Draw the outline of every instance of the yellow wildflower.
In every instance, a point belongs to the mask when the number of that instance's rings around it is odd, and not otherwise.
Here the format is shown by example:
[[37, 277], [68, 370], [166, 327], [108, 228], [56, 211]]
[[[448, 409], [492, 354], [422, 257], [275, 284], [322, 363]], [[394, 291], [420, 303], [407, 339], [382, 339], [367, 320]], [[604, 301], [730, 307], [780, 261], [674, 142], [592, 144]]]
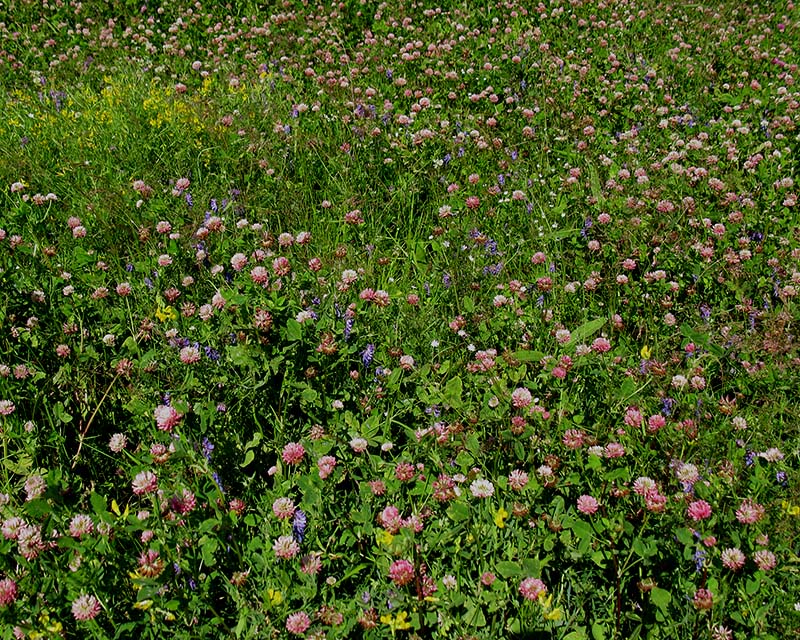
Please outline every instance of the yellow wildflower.
[[267, 594], [270, 605], [275, 606], [279, 605], [283, 601], [282, 592], [279, 590], [275, 590], [271, 588], [267, 588]]
[[648, 360], [649, 360], [652, 354], [650, 347], [646, 345], [641, 348], [640, 354], [643, 359]]
[[164, 307], [160, 307], [156, 310], [155, 314], [158, 319], [162, 322], [169, 320], [173, 321], [178, 319], [178, 314], [176, 310], [171, 306]]
[[502, 506], [494, 513], [494, 521], [495, 525], [499, 528], [505, 528], [505, 521], [510, 515]]
[[390, 629], [393, 633], [399, 630], [405, 630], [410, 629], [412, 625], [407, 621], [408, 613], [404, 611], [400, 611], [395, 618], [391, 614], [387, 614], [380, 617], [380, 621], [385, 624], [389, 625]]
[[394, 536], [389, 532], [385, 530], [380, 530], [376, 532], [376, 541], [378, 545], [390, 546], [393, 540]]

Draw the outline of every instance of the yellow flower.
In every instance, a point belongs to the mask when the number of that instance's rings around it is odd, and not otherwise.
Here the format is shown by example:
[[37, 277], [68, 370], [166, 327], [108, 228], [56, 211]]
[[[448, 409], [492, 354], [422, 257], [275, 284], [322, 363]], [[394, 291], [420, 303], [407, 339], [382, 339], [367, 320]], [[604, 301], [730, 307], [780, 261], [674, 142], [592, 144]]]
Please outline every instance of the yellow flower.
[[389, 625], [390, 629], [393, 633], [398, 630], [405, 630], [410, 629], [412, 625], [407, 620], [408, 616], [408, 612], [400, 611], [395, 618], [390, 614], [384, 615], [380, 617], [380, 621], [385, 624]]
[[389, 532], [385, 530], [380, 530], [376, 532], [376, 541], [379, 545], [390, 546], [393, 540], [394, 536]]
[[554, 621], [559, 620], [564, 616], [561, 607], [551, 608], [553, 598], [552, 594], [547, 595], [543, 592], [539, 594], [538, 600], [543, 609], [543, 616], [545, 620], [552, 620]]
[[275, 590], [271, 588], [267, 588], [267, 594], [270, 605], [275, 606], [279, 605], [283, 600], [282, 594], [280, 590]]
[[786, 501], [782, 501], [782, 507], [788, 515], [795, 516], [800, 516], [800, 505], [793, 505]]
[[178, 317], [178, 312], [171, 306], [167, 306], [165, 307], [160, 307], [156, 310], [155, 314], [158, 319], [162, 322], [169, 320], [175, 321]]
[[133, 608], [145, 611], [149, 609], [153, 605], [153, 601], [149, 599], [139, 601], [134, 603]]
[[403, 630], [410, 629], [412, 625], [406, 620], [408, 616], [407, 612], [402, 611], [397, 614], [395, 622], [395, 627], [399, 630]]
[[505, 521], [510, 515], [502, 506], [494, 513], [494, 522], [498, 528], [505, 528]]
[[563, 613], [562, 608], [558, 607], [556, 608], [544, 613], [544, 619], [549, 620], [555, 621], [559, 620], [563, 617]]
[[646, 345], [641, 348], [641, 349], [640, 353], [642, 358], [646, 360], [649, 360], [652, 354], [652, 352], [650, 348]]

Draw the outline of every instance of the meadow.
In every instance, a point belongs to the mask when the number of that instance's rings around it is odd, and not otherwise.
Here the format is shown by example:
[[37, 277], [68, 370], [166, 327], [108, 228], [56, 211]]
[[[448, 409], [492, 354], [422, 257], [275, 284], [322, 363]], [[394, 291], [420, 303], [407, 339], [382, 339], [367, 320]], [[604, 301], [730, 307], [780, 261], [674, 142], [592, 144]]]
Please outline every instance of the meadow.
[[800, 12], [792, 1], [693, 3], [647, 0], [505, 0], [487, 3], [416, 1], [267, 2], [4, 0], [0, 13], [0, 638], [253, 638], [483, 638], [768, 640], [800, 637], [800, 349], [800, 207], [798, 203]]

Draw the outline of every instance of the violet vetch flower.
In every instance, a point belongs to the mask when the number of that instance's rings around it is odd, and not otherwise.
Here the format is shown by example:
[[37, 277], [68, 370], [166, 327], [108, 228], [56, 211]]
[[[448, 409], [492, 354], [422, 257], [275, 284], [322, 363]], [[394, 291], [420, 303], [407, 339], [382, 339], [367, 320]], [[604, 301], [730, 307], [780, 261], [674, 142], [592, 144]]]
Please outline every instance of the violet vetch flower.
[[373, 360], [375, 351], [375, 344], [369, 343], [366, 347], [361, 353], [362, 362], [365, 367], [369, 367]]
[[307, 521], [307, 515], [301, 510], [299, 509], [295, 511], [292, 529], [292, 535], [298, 543], [302, 543], [304, 538]]

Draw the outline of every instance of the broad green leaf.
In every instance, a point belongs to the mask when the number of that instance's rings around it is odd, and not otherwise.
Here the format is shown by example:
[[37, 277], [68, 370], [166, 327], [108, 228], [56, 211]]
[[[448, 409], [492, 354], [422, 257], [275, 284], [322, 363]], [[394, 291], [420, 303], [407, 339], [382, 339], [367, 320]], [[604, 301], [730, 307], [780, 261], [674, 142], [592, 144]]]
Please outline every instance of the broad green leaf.
[[245, 458], [243, 462], [238, 465], [242, 468], [246, 468], [249, 464], [253, 462], [255, 455], [253, 449], [248, 449], [245, 454]]
[[605, 640], [606, 636], [606, 628], [602, 625], [600, 623], [594, 622], [591, 628], [593, 640]]
[[581, 343], [598, 331], [604, 326], [607, 321], [605, 318], [597, 318], [581, 325], [571, 332], [571, 337], [569, 343], [570, 347]]
[[302, 325], [294, 319], [288, 319], [286, 328], [287, 334], [287, 339], [292, 342], [298, 341], [302, 339]]
[[105, 497], [93, 491], [90, 495], [90, 502], [95, 514], [100, 515], [107, 513], [107, 501]]
[[543, 352], [538, 351], [520, 350], [513, 353], [512, 357], [517, 360], [521, 362], [539, 362], [544, 356]]
[[452, 378], [446, 383], [443, 395], [444, 402], [452, 408], [460, 408], [463, 404], [462, 398], [463, 384], [461, 379], [459, 376]]
[[518, 563], [511, 561], [498, 561], [495, 566], [497, 573], [506, 578], [514, 576], [519, 576], [523, 574], [522, 567]]
[[470, 509], [468, 504], [457, 502], [453, 502], [447, 510], [447, 515], [454, 521], [458, 522], [466, 520], [470, 517]]
[[655, 586], [650, 592], [652, 601], [659, 609], [666, 610], [671, 600], [671, 595], [669, 591]]

